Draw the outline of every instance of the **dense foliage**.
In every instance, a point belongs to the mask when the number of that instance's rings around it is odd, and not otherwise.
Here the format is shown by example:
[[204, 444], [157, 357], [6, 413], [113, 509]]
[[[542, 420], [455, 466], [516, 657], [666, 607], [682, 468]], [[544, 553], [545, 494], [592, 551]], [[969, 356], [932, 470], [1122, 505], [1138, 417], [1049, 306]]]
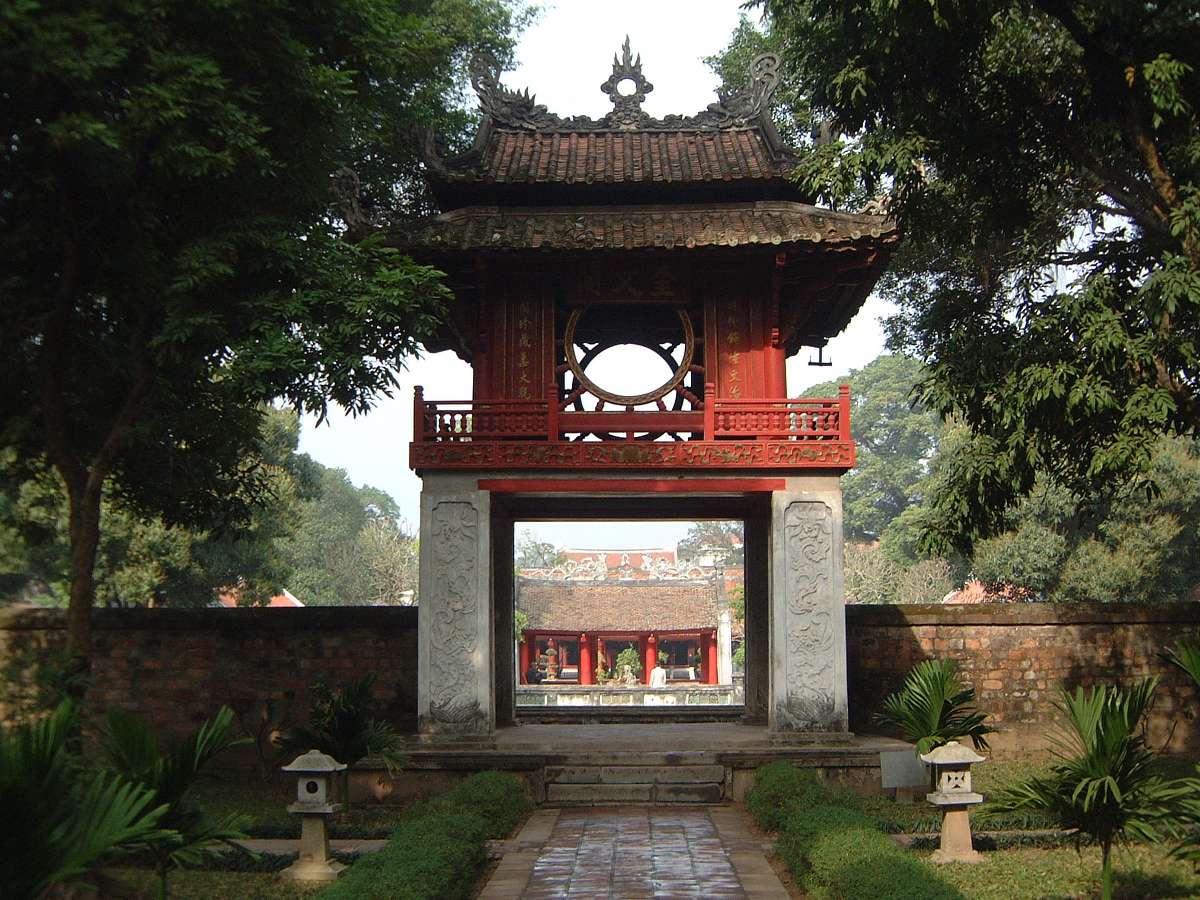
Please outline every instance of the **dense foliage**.
[[945, 425], [935, 413], [913, 402], [913, 389], [926, 372], [919, 360], [900, 354], [883, 354], [859, 370], [852, 370], [842, 378], [806, 389], [803, 394], [814, 397], [834, 396], [840, 383], [851, 384], [851, 434], [857, 446], [857, 465], [842, 478], [844, 527], [846, 541], [863, 542], [881, 540], [888, 526], [907, 510], [921, 503], [931, 461], [937, 452]]
[[54, 469], [68, 496], [71, 566], [69, 644], [81, 666], [89, 654], [94, 567], [105, 491], [142, 513], [188, 524], [246, 520], [270, 487], [244, 456], [257, 442], [263, 403], [278, 399], [321, 416], [331, 402], [360, 413], [394, 386], [394, 365], [433, 329], [446, 293], [435, 271], [394, 253], [368, 235], [378, 221], [417, 208], [418, 130], [433, 127], [461, 135], [467, 120], [457, 104], [465, 83], [465, 56], [480, 45], [507, 56], [515, 20], [506, 0], [327, 0], [276, 5], [229, 0], [89, 0], [72, 5], [27, 3], [7, 6], [0, 28], [0, 111], [5, 137], [0, 156], [0, 320], [0, 447], [16, 449], [16, 461]]
[[1061, 0], [951, 0], [863, 0], [859, 2], [764, 0], [766, 35], [744, 23], [714, 66], [734, 82], [757, 47], [781, 49], [791, 77], [784, 97], [802, 145], [798, 178], [813, 196], [852, 209], [881, 194], [903, 231], [904, 243], [881, 287], [901, 307], [892, 342], [930, 364], [919, 395], [925, 407], [964, 423], [975, 439], [961, 444], [931, 500], [937, 514], [922, 524], [927, 546], [943, 550], [1004, 528], [1005, 510], [1046, 474], [1086, 498], [1147, 469], [1161, 434], [1191, 433], [1200, 419], [1198, 330], [1200, 326], [1200, 76], [1200, 24], [1190, 4], [1091, 4]]
[[[205, 606], [222, 594], [246, 605], [264, 602], [286, 589], [307, 605], [399, 604], [411, 599], [417, 580], [416, 538], [410, 534], [394, 500], [378, 488], [354, 486], [342, 470], [330, 469], [297, 452], [300, 422], [294, 411], [267, 408], [256, 447], [243, 458], [270, 487], [266, 503], [249, 507], [247, 520], [235, 526], [200, 527], [168, 524], [162, 517], [140, 514], [110, 492], [103, 507], [95, 573], [96, 604], [108, 606]], [[64, 605], [69, 595], [70, 569], [67, 504], [56, 478], [48, 471], [22, 477], [19, 466], [0, 464], [0, 602], [19, 600], [54, 606]]]
[[78, 710], [70, 701], [64, 701], [54, 712], [22, 726], [0, 732], [0, 801], [5, 813], [0, 819], [0, 880], [5, 896], [25, 900], [42, 897], [51, 885], [93, 885], [94, 869], [102, 862], [175, 838], [175, 832], [159, 826], [168, 806], [158, 801], [153, 790], [119, 775], [87, 770], [71, 748], [77, 738]]

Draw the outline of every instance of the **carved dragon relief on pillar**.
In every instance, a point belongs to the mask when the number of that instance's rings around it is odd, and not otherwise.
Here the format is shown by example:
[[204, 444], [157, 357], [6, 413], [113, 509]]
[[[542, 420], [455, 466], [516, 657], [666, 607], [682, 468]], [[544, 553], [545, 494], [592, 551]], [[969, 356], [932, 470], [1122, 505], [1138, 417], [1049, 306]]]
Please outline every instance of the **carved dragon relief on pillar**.
[[834, 554], [834, 516], [829, 506], [819, 501], [794, 501], [786, 507], [784, 519], [786, 564], [785, 663], [784, 689], [776, 704], [776, 718], [779, 728], [796, 731], [840, 730], [835, 681], [835, 641]]
[[429, 648], [429, 721], [422, 729], [470, 734], [486, 733], [488, 725], [478, 695], [481, 676], [478, 669], [482, 636], [479, 632], [479, 576], [478, 565], [479, 513], [472, 504], [462, 501], [443, 501], [434, 505], [431, 514], [431, 528], [434, 581], [423, 593], [422, 614], [430, 617]]

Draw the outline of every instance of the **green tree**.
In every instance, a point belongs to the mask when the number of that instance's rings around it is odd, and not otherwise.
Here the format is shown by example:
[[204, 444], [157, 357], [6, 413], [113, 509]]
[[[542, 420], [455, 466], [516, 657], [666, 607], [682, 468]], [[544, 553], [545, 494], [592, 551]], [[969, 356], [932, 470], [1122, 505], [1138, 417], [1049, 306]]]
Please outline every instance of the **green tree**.
[[515, 566], [518, 570], [530, 568], [550, 568], [562, 562], [564, 558], [561, 548], [550, 542], [538, 541], [532, 531], [528, 529], [523, 529], [518, 536], [515, 545]]
[[1184, 438], [1163, 438], [1156, 444], [1148, 470], [1157, 489], [1150, 493], [1129, 482], [1113, 487], [1105, 503], [1090, 503], [1042, 476], [1029, 495], [1007, 514], [1001, 534], [975, 542], [969, 562], [969, 570], [990, 588], [1003, 590], [1019, 598], [1072, 602], [1079, 601], [1122, 602], [1184, 600], [1200, 581], [1200, 538], [1194, 524], [1200, 516], [1200, 446]]
[[892, 340], [930, 365], [919, 394], [928, 408], [963, 421], [975, 434], [960, 465], [940, 483], [928, 537], [932, 544], [966, 546], [974, 536], [1003, 529], [1006, 510], [1045, 473], [1083, 496], [1147, 469], [1159, 435], [1192, 432], [1199, 421], [1200, 325], [1200, 23], [1191, 4], [1093, 4], [1063, 0], [873, 0], [850, 4], [828, 0], [763, 0], [771, 42], [781, 48], [802, 104], [796, 116], [829, 122], [829, 138], [803, 146], [796, 177], [817, 197], [854, 208], [882, 193], [906, 239], [881, 287], [902, 309]]
[[744, 565], [744, 523], [740, 521], [698, 521], [691, 524], [685, 537], [677, 544], [676, 555], [679, 561], [691, 561], [708, 554], [720, 556], [719, 563], [735, 566]]
[[844, 527], [847, 539], [861, 541], [879, 540], [890, 523], [908, 508], [922, 501], [922, 487], [929, 472], [930, 460], [937, 451], [944, 426], [937, 414], [913, 402], [914, 387], [925, 376], [922, 364], [909, 356], [883, 354], [859, 370], [852, 370], [842, 378], [806, 389], [804, 395], [814, 397], [835, 396], [839, 382], [851, 385], [851, 430], [858, 452], [857, 465], [842, 479]]
[[[168, 524], [161, 518], [140, 513], [109, 491], [105, 495], [95, 567], [95, 595], [97, 604], [109, 606], [151, 605], [200, 606], [211, 604], [221, 591], [236, 591], [243, 604], [266, 600], [286, 585], [291, 569], [284, 555], [303, 500], [316, 492], [319, 466], [297, 451], [300, 421], [293, 411], [267, 408], [264, 412], [259, 438], [243, 459], [243, 466], [256, 470], [267, 491], [265, 503], [248, 506], [246, 519], [229, 527], [202, 529]], [[7, 577], [0, 576], [6, 598], [32, 600], [52, 605], [64, 605], [69, 597], [70, 555], [67, 503], [57, 478], [45, 469], [21, 481], [15, 466], [0, 464], [0, 559], [8, 559]]]
[[404, 592], [417, 589], [417, 540], [407, 532], [394, 499], [382, 490], [368, 486], [355, 487], [344, 470], [319, 466], [319, 494], [301, 503], [294, 531], [281, 548], [290, 565], [289, 587], [306, 605], [326, 605], [401, 604]]
[[0, 162], [0, 406], [3, 446], [16, 448], [18, 460], [51, 466], [65, 485], [71, 554], [67, 644], [80, 669], [88, 666], [95, 565], [105, 489], [136, 510], [174, 522], [242, 521], [268, 488], [260, 473], [242, 466], [243, 454], [257, 439], [264, 403], [280, 397], [297, 409], [323, 415], [330, 401], [359, 414], [395, 385], [394, 364], [432, 330], [446, 293], [436, 273], [365, 238], [376, 220], [420, 203], [411, 193], [419, 153], [414, 128], [463, 132], [467, 115], [455, 109], [464, 87], [464, 55], [479, 45], [508, 56], [514, 19], [506, 0], [339, 0], [269, 5], [249, 1], [85, 0], [73, 5], [27, 3], [7, 6], [0, 32], [0, 114], [5, 136]]

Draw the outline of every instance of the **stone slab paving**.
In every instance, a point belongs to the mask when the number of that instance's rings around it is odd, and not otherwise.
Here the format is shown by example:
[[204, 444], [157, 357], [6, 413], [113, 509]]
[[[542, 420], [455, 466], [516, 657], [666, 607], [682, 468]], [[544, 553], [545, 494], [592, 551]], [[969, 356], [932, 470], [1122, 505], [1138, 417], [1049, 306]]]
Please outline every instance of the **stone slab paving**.
[[556, 900], [560, 898], [593, 898], [610, 900], [668, 900], [675, 898], [742, 898], [746, 900], [785, 900], [789, 896], [767, 860], [763, 842], [750, 833], [740, 809], [729, 807], [672, 808], [655, 806], [538, 810], [512, 842], [477, 900]]

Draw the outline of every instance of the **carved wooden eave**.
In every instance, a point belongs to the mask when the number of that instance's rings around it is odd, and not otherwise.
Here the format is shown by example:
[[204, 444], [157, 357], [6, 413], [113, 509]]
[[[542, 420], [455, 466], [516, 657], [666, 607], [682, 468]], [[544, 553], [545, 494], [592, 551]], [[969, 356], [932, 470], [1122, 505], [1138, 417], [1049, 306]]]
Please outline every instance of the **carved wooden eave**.
[[[477, 272], [484, 261], [528, 258], [541, 267], [545, 260], [639, 253], [666, 260], [703, 253], [708, 258], [756, 256], [779, 269], [778, 342], [790, 356], [805, 346], [821, 347], [851, 320], [882, 271], [898, 238], [895, 223], [883, 216], [837, 212], [795, 202], [779, 201], [747, 204], [657, 205], [578, 207], [466, 207], [390, 230], [387, 243], [450, 271], [465, 315], [478, 291]], [[456, 333], [430, 342], [431, 349], [453, 349], [469, 362], [471, 355]]]

